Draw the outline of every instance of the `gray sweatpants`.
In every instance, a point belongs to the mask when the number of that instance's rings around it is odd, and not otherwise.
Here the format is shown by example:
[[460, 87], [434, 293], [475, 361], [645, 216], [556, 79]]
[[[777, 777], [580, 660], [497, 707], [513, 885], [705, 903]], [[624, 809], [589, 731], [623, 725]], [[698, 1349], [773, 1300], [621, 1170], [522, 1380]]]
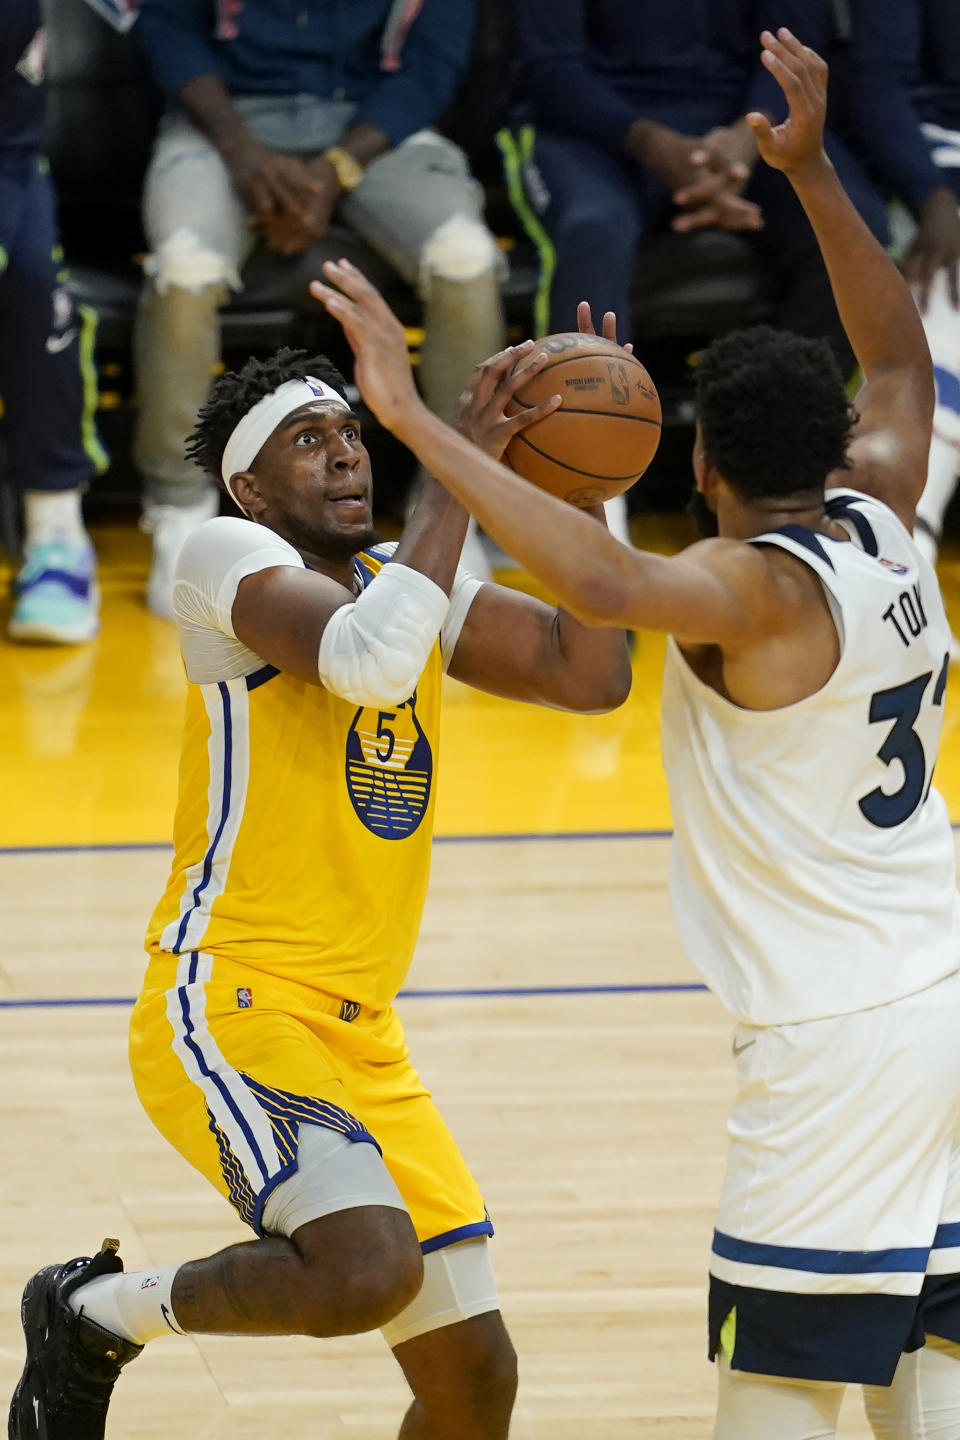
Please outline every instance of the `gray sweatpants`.
[[[218, 312], [230, 289], [241, 289], [240, 271], [259, 241], [247, 223], [247, 210], [218, 151], [181, 112], [173, 111], [163, 119], [145, 182], [144, 219], [150, 250], [134, 339], [140, 411], [134, 450], [150, 501], [189, 506], [203, 497], [207, 481], [183, 455], [183, 443], [207, 394], [220, 351]], [[447, 419], [474, 363], [502, 347], [503, 325], [499, 294], [500, 260], [494, 241], [483, 222], [483, 196], [460, 149], [434, 131], [423, 130], [371, 163], [359, 187], [342, 199], [336, 213], [416, 290], [423, 300], [426, 336], [421, 353], [420, 379], [428, 404]], [[353, 105], [299, 95], [234, 98], [244, 122], [265, 145], [310, 159], [339, 140], [352, 121]]]

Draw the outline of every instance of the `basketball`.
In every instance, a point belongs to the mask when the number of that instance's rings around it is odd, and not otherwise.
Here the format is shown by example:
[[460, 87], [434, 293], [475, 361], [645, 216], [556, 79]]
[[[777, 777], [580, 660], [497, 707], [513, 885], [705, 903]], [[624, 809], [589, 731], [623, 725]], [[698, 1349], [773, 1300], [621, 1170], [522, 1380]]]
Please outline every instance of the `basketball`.
[[596, 335], [571, 332], [544, 337], [517, 367], [526, 370], [535, 357], [546, 351], [550, 358], [544, 367], [516, 392], [507, 413], [515, 414], [558, 393], [563, 396], [563, 406], [510, 439], [503, 462], [536, 486], [578, 507], [597, 505], [629, 489], [646, 470], [658, 447], [661, 425], [661, 407], [658, 393], [646, 369], [633, 355], [615, 343]]

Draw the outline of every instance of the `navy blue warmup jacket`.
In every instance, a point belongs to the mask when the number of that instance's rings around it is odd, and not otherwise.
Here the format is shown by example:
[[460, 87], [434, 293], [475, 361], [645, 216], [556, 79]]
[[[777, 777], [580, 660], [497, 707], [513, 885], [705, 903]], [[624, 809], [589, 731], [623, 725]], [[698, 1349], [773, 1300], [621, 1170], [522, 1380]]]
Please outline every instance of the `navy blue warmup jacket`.
[[918, 127], [925, 122], [960, 132], [960, 0], [852, 0], [850, 95], [852, 111], [860, 143], [882, 175], [908, 205], [916, 210], [931, 191], [944, 183], [943, 175], [930, 158], [930, 146]]
[[766, 109], [779, 118], [786, 109], [779, 88], [759, 63], [761, 29], [786, 24], [801, 36], [812, 0], [514, 0], [522, 68], [521, 85], [539, 123], [598, 143], [618, 152], [631, 124], [638, 118], [654, 119], [691, 133], [735, 120], [752, 108]]
[[394, 145], [436, 119], [454, 94], [469, 59], [477, 0], [424, 0], [401, 47], [398, 69], [385, 69], [381, 43], [394, 7], [390, 0], [242, 0], [141, 0], [139, 27], [160, 86], [171, 99], [191, 79], [214, 72], [233, 94], [305, 94], [357, 103], [354, 123], [372, 123], [385, 130]]
[[25, 59], [30, 46], [42, 24], [38, 0], [2, 0], [3, 17], [0, 26], [0, 147], [39, 150], [43, 147], [45, 128], [45, 101], [44, 86], [40, 83], [34, 83], [22, 72], [29, 69]]

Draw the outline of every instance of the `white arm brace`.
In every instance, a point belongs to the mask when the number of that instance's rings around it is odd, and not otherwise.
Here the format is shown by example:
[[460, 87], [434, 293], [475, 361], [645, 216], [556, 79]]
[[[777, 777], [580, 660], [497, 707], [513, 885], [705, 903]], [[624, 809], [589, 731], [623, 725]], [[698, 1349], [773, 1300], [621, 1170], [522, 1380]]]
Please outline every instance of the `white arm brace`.
[[357, 705], [382, 707], [395, 705], [407, 699], [413, 692], [435, 644], [450, 603], [443, 590], [423, 574], [399, 563], [387, 563], [355, 602], [336, 610], [323, 630], [318, 657], [318, 674], [327, 690]]

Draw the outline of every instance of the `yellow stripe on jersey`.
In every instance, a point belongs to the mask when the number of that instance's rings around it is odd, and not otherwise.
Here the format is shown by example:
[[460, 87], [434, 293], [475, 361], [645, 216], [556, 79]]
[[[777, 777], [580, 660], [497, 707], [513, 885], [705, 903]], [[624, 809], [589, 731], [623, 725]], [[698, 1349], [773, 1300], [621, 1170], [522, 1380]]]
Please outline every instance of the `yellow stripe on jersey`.
[[[268, 666], [247, 677], [213, 684], [189, 685], [174, 832], [174, 862], [166, 890], [149, 924], [146, 943], [150, 953], [204, 951], [279, 977], [287, 977], [377, 1011], [389, 1005], [407, 972], [417, 937], [429, 874], [442, 665], [437, 643], [413, 697], [387, 711], [361, 707]], [[366, 584], [378, 572], [383, 561], [368, 552], [357, 561]]]

